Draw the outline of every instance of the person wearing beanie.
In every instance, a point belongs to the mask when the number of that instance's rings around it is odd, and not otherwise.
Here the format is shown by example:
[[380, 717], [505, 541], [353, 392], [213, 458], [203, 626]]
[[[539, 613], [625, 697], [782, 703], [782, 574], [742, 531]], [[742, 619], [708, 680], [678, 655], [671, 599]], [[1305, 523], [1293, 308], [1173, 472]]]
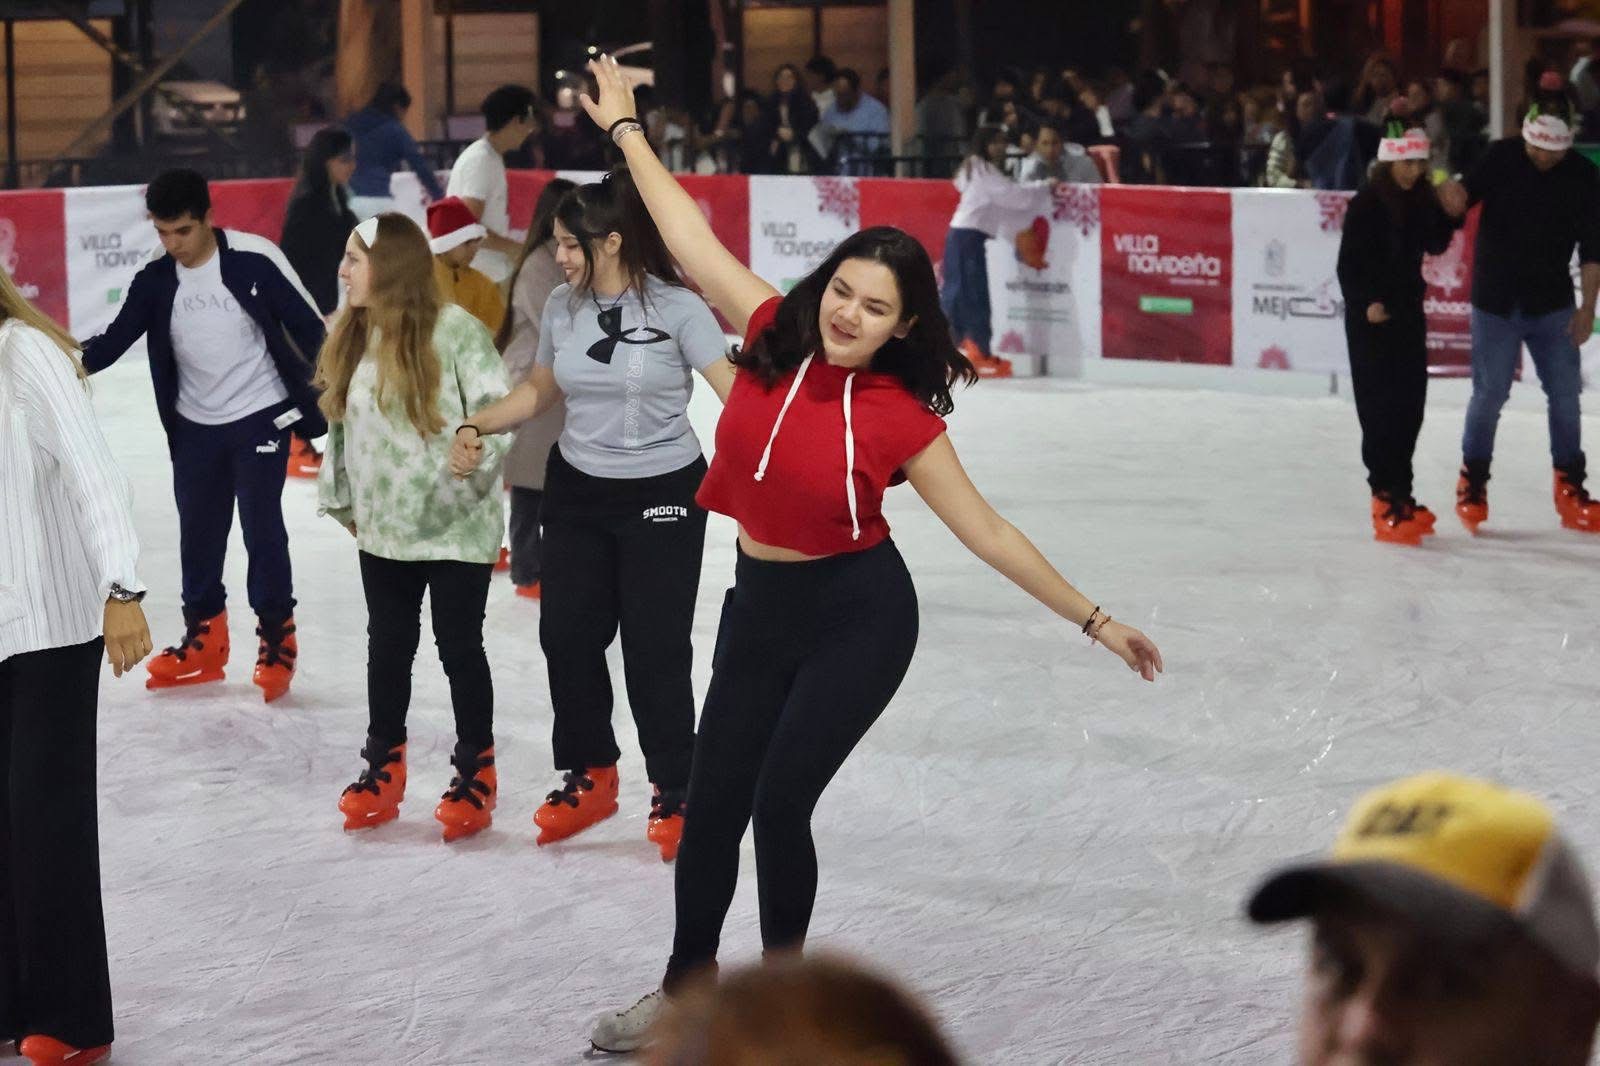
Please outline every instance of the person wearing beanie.
[[498, 285], [486, 275], [470, 265], [485, 240], [486, 230], [465, 202], [458, 197], [450, 196], [434, 202], [427, 209], [429, 243], [434, 256], [434, 272], [444, 302], [461, 306], [479, 319], [492, 334], [499, 331], [505, 316], [505, 301]]
[[1246, 913], [1259, 925], [1309, 919], [1312, 931], [1299, 1028], [1297, 1061], [1303, 1066], [1333, 1066], [1344, 1063], [1446, 1063], [1459, 1066], [1579, 1066], [1589, 1061], [1600, 1013], [1600, 941], [1590, 883], [1576, 854], [1557, 829], [1552, 813], [1538, 798], [1478, 780], [1435, 771], [1387, 784], [1363, 796], [1350, 811], [1328, 857], [1292, 865], [1271, 875], [1249, 898]]
[[[1487, 486], [1500, 410], [1506, 402], [1526, 343], [1547, 398], [1555, 509], [1564, 528], [1600, 533], [1600, 504], [1585, 490], [1586, 462], [1581, 446], [1581, 344], [1592, 334], [1600, 285], [1600, 168], [1573, 150], [1572, 110], [1560, 74], [1548, 73], [1541, 79], [1519, 136], [1495, 142], [1463, 182], [1448, 182], [1439, 192], [1447, 211], [1460, 218], [1474, 203], [1483, 205], [1474, 259], [1472, 290], [1473, 386], [1462, 443], [1463, 461], [1457, 488], [1457, 514], [1472, 533], [1489, 517]], [[1580, 262], [1581, 298], [1575, 311], [1570, 268], [1575, 248]]]
[[1376, 540], [1418, 546], [1421, 537], [1433, 531], [1434, 515], [1413, 497], [1412, 457], [1423, 420], [1427, 385], [1426, 325], [1423, 308], [1425, 287], [1420, 267], [1424, 254], [1440, 254], [1447, 248], [1458, 225], [1444, 211], [1426, 175], [1432, 145], [1425, 131], [1410, 124], [1411, 110], [1403, 96], [1392, 103], [1369, 184], [1354, 197], [1347, 212], [1336, 270], [1344, 298], [1352, 383], [1362, 432], [1362, 455], [1371, 491], [1371, 519]]

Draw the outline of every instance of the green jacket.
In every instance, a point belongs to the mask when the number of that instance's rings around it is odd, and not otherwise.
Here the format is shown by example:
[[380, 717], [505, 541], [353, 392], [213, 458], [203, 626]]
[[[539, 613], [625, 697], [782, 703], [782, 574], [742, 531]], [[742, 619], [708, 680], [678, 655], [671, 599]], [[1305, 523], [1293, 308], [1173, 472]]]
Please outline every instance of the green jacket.
[[359, 549], [375, 556], [398, 561], [451, 560], [489, 564], [497, 560], [504, 536], [500, 466], [513, 438], [506, 434], [484, 437], [484, 461], [469, 479], [456, 479], [447, 467], [455, 429], [472, 414], [508, 393], [507, 373], [488, 331], [473, 315], [455, 305], [443, 306], [432, 338], [442, 371], [437, 406], [446, 428], [430, 438], [421, 436], [394, 400], [380, 410], [375, 395], [377, 365], [370, 355], [358, 365], [351, 382], [343, 420], [331, 422], [318, 484], [319, 510], [346, 525], [355, 522]]

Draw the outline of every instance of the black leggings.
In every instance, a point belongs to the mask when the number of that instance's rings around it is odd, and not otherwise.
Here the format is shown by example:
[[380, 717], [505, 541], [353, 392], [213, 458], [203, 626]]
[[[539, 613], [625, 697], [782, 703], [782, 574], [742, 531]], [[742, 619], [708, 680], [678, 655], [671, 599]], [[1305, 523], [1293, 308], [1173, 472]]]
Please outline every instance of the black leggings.
[[112, 1006], [99, 875], [96, 791], [96, 711], [103, 643], [99, 638], [84, 644], [16, 655], [0, 662], [0, 763], [7, 777], [0, 793], [0, 1041], [40, 1032], [84, 1049], [113, 1041]]
[[424, 590], [429, 596], [435, 641], [450, 687], [458, 740], [480, 750], [492, 746], [494, 701], [491, 675], [483, 644], [482, 627], [493, 565], [456, 561], [395, 561], [360, 551], [360, 568], [368, 611], [369, 661], [368, 665], [369, 735], [391, 746], [406, 742], [406, 719], [411, 696], [412, 667], [420, 639], [420, 614]]
[[697, 734], [682, 842], [676, 869], [676, 932], [664, 986], [670, 992], [692, 971], [713, 962], [738, 875], [740, 844], [747, 826], [754, 823], [762, 939], [768, 952], [802, 947], [816, 895], [817, 865], [809, 822], [822, 792], [894, 695], [909, 666], [919, 633], [915, 587], [893, 542], [886, 541], [870, 549], [803, 563], [769, 563], [738, 555], [735, 586], [727, 593], [720, 623], [711, 681]]
[[569, 772], [615, 764], [620, 753], [612, 726], [613, 694], [606, 652], [620, 631], [626, 688], [650, 780], [663, 789], [681, 790], [687, 782], [694, 743], [694, 695], [692, 685], [692, 626], [700, 576], [707, 515], [693, 500], [707, 467], [703, 458], [668, 474], [638, 479], [596, 478], [573, 468], [555, 447], [548, 462], [543, 509], [542, 589], [540, 640], [547, 664], [554, 719], [553, 748], [555, 768]]
[[1346, 316], [1353, 391], [1362, 431], [1362, 454], [1371, 490], [1409, 498], [1413, 487], [1413, 454], [1423, 421], [1427, 386], [1426, 323], [1420, 306], [1412, 308], [1388, 308], [1393, 318], [1377, 326], [1354, 314]]

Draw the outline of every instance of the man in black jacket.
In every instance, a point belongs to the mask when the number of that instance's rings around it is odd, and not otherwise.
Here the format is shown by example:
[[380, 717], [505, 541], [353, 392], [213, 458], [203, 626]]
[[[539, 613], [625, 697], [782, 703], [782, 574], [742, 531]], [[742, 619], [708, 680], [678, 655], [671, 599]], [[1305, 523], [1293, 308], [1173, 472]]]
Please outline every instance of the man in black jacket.
[[[1457, 514], [1471, 532], [1488, 517], [1486, 489], [1500, 411], [1509, 395], [1523, 344], [1527, 345], [1547, 397], [1556, 510], [1564, 527], [1600, 533], [1600, 504], [1586, 492], [1580, 416], [1581, 362], [1579, 346], [1592, 334], [1600, 285], [1600, 172], [1592, 162], [1572, 152], [1571, 114], [1558, 74], [1542, 84], [1519, 137], [1494, 142], [1464, 182], [1441, 187], [1441, 200], [1450, 213], [1460, 216], [1475, 202], [1484, 205], [1475, 250], [1472, 291], [1473, 387], [1463, 439], [1463, 464], [1458, 483]], [[1575, 312], [1570, 267], [1575, 247], [1580, 263], [1582, 296]]]
[[184, 639], [149, 662], [147, 687], [158, 688], [221, 680], [229, 649], [223, 567], [236, 501], [249, 558], [248, 597], [258, 619], [259, 651], [254, 680], [269, 701], [288, 691], [297, 652], [288, 539], [281, 510], [291, 427], [308, 439], [327, 433], [310, 379], [325, 330], [315, 306], [279, 250], [262, 237], [215, 228], [206, 179], [192, 170], [166, 171], [148, 186], [145, 203], [167, 253], [140, 269], [113, 324], [84, 345], [84, 365], [92, 375], [112, 364], [144, 335], [158, 410], [168, 440], [180, 526]]

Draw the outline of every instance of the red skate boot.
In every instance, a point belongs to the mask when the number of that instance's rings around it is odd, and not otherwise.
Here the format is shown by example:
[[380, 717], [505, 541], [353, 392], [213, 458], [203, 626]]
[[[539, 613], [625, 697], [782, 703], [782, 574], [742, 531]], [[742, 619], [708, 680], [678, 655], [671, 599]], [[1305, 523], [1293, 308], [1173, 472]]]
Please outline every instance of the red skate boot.
[[974, 341], [967, 339], [959, 346], [960, 350], [974, 366], [979, 376], [1000, 378], [1013, 376], [1013, 368], [1010, 361], [983, 351]]
[[653, 796], [647, 830], [647, 838], [659, 848], [663, 862], [673, 862], [677, 856], [682, 834], [685, 804], [685, 793], [680, 790], [668, 790], [664, 792], [657, 787]]
[[493, 572], [497, 573], [502, 572], [509, 571], [511, 565], [509, 548], [502, 547], [493, 568]]
[[619, 785], [616, 765], [602, 767], [592, 767], [581, 773], [573, 771], [565, 773], [563, 788], [548, 794], [546, 802], [537, 810], [533, 820], [540, 829], [536, 844], [542, 845], [570, 837], [617, 813]]
[[1413, 497], [1407, 497], [1407, 503], [1412, 509], [1423, 536], [1435, 534], [1436, 516], [1428, 507], [1420, 503]]
[[322, 461], [322, 456], [309, 441], [295, 434], [291, 434], [290, 450], [287, 465], [287, 476], [301, 478], [317, 478]]
[[1405, 499], [1393, 496], [1387, 493], [1378, 493], [1373, 496], [1371, 502], [1371, 516], [1375, 539], [1381, 542], [1418, 546], [1425, 531], [1410, 503]]
[[1479, 527], [1489, 516], [1486, 487], [1489, 476], [1489, 461], [1464, 460], [1458, 479], [1456, 512], [1462, 523], [1469, 532], [1476, 536]]
[[520, 597], [536, 600], [540, 600], [542, 595], [541, 582], [536, 581], [529, 584], [516, 586], [516, 595]]
[[1564, 467], [1556, 467], [1554, 473], [1554, 502], [1563, 527], [1588, 532], [1600, 532], [1600, 502], [1593, 499], [1584, 486], [1586, 478], [1586, 459], [1580, 452], [1578, 459]]
[[458, 743], [451, 761], [457, 772], [436, 808], [435, 817], [443, 827], [443, 840], [450, 842], [480, 832], [491, 824], [497, 797], [497, 774], [495, 769], [493, 746], [477, 752], [472, 746]]
[[297, 654], [296, 628], [292, 616], [275, 624], [262, 620], [256, 630], [259, 640], [258, 660], [254, 670], [253, 683], [262, 690], [264, 701], [270, 703], [287, 693], [294, 674]]
[[226, 610], [204, 620], [186, 607], [184, 611], [186, 631], [183, 639], [178, 646], [168, 647], [147, 663], [147, 689], [158, 689], [224, 680], [224, 668], [229, 658], [229, 642]]
[[368, 764], [356, 781], [343, 790], [339, 802], [339, 809], [345, 816], [345, 830], [351, 830], [375, 827], [396, 818], [406, 785], [406, 744], [391, 746], [369, 736], [361, 754]]
[[47, 1035], [36, 1034], [25, 1037], [18, 1046], [19, 1053], [35, 1066], [85, 1066], [105, 1060], [110, 1055], [110, 1044], [93, 1048], [79, 1049]]

